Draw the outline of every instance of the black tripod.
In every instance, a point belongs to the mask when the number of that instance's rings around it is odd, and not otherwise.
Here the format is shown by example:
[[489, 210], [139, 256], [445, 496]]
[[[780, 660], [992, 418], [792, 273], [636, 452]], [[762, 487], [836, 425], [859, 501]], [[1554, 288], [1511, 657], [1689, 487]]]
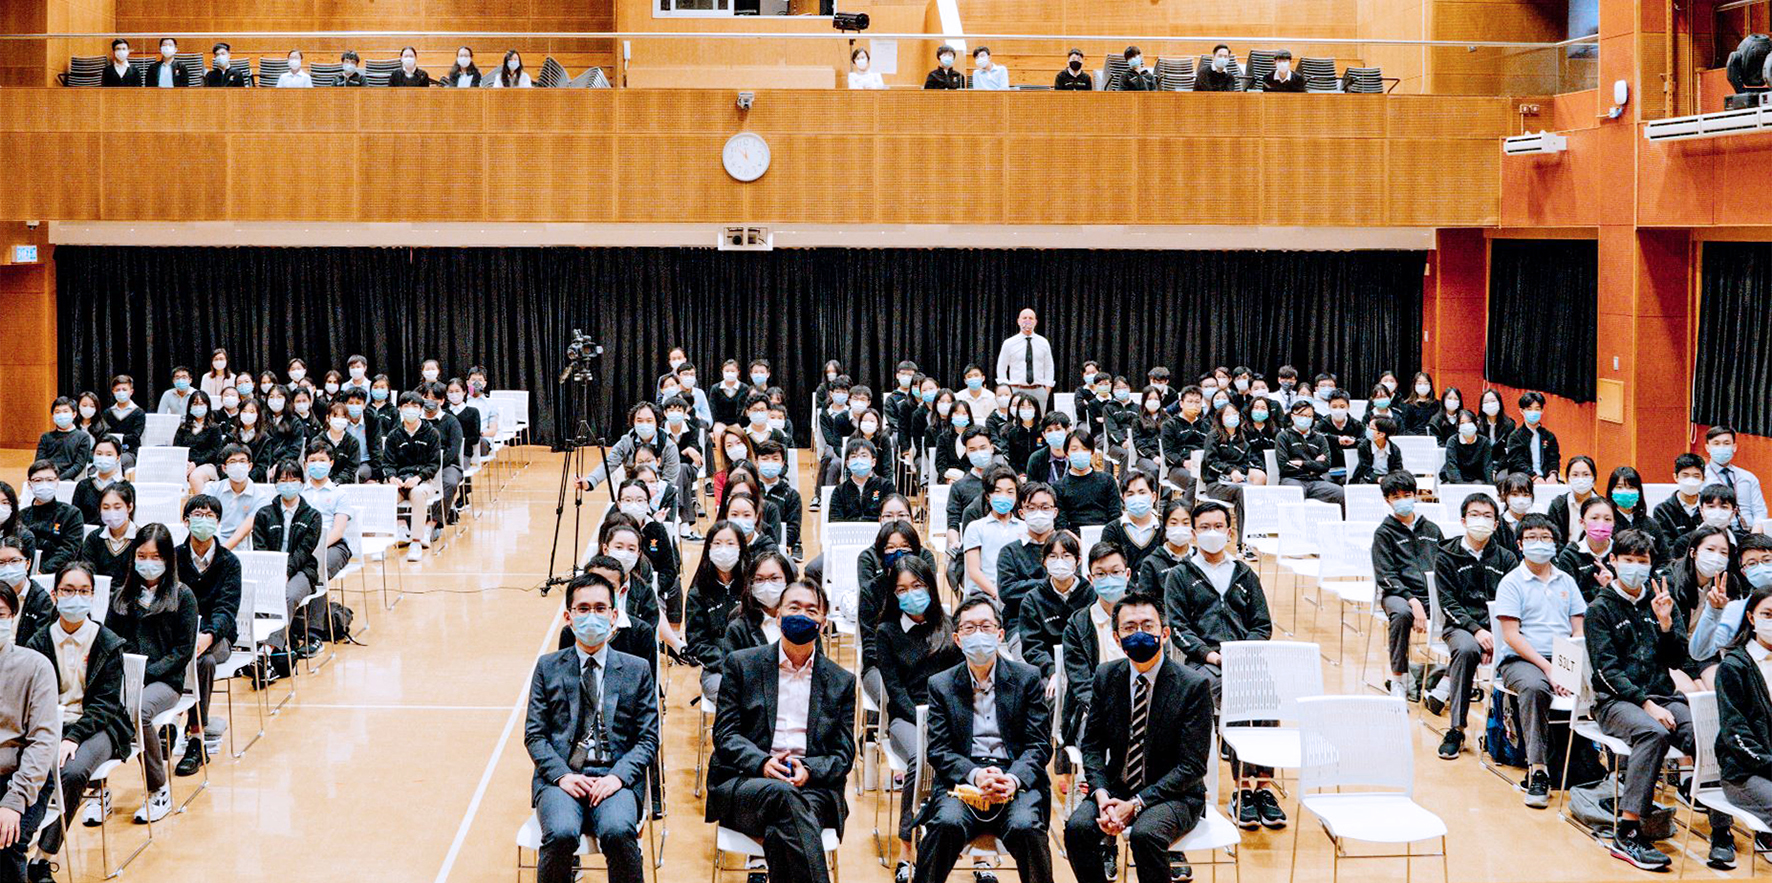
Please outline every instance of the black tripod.
[[[605, 477], [611, 504], [615, 504], [615, 483], [612, 471], [608, 466], [608, 453], [603, 439], [595, 431], [589, 419], [579, 419], [572, 437], [560, 440], [555, 449], [564, 452], [556, 504], [556, 515], [547, 576], [539, 589], [544, 597], [553, 586], [566, 584], [579, 573], [577, 554], [579, 549], [582, 506], [587, 493], [579, 487], [577, 476], [588, 474], [589, 449], [595, 448], [600, 454], [599, 462], [605, 465]], [[564, 515], [569, 492], [573, 502], [572, 560], [565, 575], [557, 575], [558, 544], [564, 521]], [[570, 378], [579, 382], [578, 391], [587, 395], [567, 398], [588, 398], [593, 375], [586, 369]], [[580, 413], [593, 413], [586, 405]], [[569, 378], [562, 377], [562, 385]]]

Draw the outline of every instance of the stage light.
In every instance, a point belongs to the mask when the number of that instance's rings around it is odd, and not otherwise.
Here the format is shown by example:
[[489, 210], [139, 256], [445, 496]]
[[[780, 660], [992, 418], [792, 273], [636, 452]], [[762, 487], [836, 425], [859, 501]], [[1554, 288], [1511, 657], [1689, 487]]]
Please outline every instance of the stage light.
[[834, 14], [832, 20], [834, 28], [840, 31], [853, 31], [857, 32], [867, 30], [870, 24], [868, 13], [853, 13], [839, 12]]

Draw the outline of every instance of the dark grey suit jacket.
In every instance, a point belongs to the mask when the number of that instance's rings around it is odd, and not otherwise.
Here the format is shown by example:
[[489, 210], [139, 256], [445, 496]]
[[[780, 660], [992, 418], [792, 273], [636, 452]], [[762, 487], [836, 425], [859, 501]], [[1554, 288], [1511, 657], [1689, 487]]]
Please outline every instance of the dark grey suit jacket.
[[[1009, 758], [999, 768], [1018, 779], [1022, 789], [1049, 793], [1045, 767], [1052, 751], [1051, 717], [1040, 672], [1034, 667], [1001, 657], [996, 662], [993, 691], [997, 721]], [[979, 765], [971, 757], [974, 718], [972, 675], [964, 663], [930, 678], [927, 757], [936, 779], [930, 793], [941, 793], [966, 780]]]
[[[1169, 800], [1193, 804], [1196, 814], [1204, 805], [1206, 764], [1218, 762], [1210, 755], [1214, 710], [1210, 682], [1202, 675], [1168, 658], [1162, 660], [1150, 703], [1145, 751], [1145, 785], [1135, 793], [1149, 806]], [[1094, 675], [1091, 701], [1081, 747], [1085, 779], [1091, 789], [1105, 788], [1116, 798], [1129, 799], [1134, 795], [1123, 780], [1131, 726], [1131, 688], [1130, 662], [1123, 658], [1100, 665]]]
[[[580, 714], [580, 683], [582, 675], [575, 649], [570, 647], [539, 658], [532, 678], [524, 741], [536, 768], [532, 788], [532, 804], [544, 790], [574, 771], [567, 765]], [[659, 749], [658, 691], [647, 661], [610, 649], [602, 677], [602, 709], [615, 762], [611, 770], [627, 788], [637, 788]]]

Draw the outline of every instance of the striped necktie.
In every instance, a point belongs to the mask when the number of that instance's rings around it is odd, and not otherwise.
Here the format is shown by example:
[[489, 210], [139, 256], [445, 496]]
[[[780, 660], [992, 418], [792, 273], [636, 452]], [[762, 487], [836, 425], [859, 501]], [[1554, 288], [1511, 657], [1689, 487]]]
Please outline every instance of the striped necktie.
[[1128, 789], [1136, 791], [1143, 787], [1145, 774], [1145, 757], [1144, 750], [1150, 703], [1150, 689], [1149, 680], [1142, 676], [1135, 676], [1131, 724], [1126, 765], [1125, 783]]

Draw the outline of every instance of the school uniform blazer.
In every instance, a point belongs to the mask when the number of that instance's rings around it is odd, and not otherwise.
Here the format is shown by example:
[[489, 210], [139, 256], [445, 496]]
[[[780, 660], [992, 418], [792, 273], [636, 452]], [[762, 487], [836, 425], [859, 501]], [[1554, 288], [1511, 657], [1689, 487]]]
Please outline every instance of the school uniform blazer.
[[692, 583], [686, 596], [686, 624], [685, 637], [688, 655], [707, 668], [717, 669], [731, 648], [726, 639], [731, 622], [731, 614], [737, 604], [744, 588], [742, 577], [735, 575], [733, 585], [728, 589], [721, 589], [717, 580], [709, 579], [710, 589], [698, 583]]
[[1264, 458], [1252, 448], [1246, 435], [1242, 434], [1232, 437], [1221, 438], [1216, 431], [1208, 435], [1202, 464], [1203, 480], [1208, 484], [1230, 480], [1229, 475], [1235, 469], [1246, 474], [1252, 469], [1265, 468]]
[[[1349, 483], [1360, 484], [1376, 483], [1378, 477], [1374, 470], [1375, 454], [1371, 440], [1362, 438], [1356, 447], [1357, 453], [1357, 463]], [[1393, 440], [1387, 439], [1387, 472], [1400, 472], [1404, 468], [1400, 449]]]
[[188, 539], [177, 547], [178, 572], [183, 582], [190, 587], [198, 602], [201, 623], [199, 632], [213, 635], [216, 641], [234, 642], [238, 636], [237, 619], [242, 593], [242, 566], [236, 554], [220, 544], [219, 535], [208, 568], [200, 574], [196, 569], [194, 556]]
[[[569, 648], [539, 657], [532, 678], [525, 727], [525, 745], [536, 768], [532, 781], [532, 805], [564, 776], [576, 772], [568, 764], [581, 717], [582, 673], [575, 648]], [[609, 771], [628, 789], [636, 788], [657, 755], [659, 740], [658, 693], [650, 667], [646, 660], [609, 648], [601, 678], [601, 709], [608, 735], [610, 754], [616, 759]]]
[[1054, 647], [1062, 644], [1064, 627], [1073, 614], [1097, 603], [1097, 597], [1090, 583], [1081, 576], [1077, 576], [1068, 596], [1061, 597], [1048, 580], [1028, 593], [1019, 607], [1016, 631], [1022, 637], [1021, 648], [1023, 661], [1038, 670], [1042, 678], [1050, 677], [1055, 669]]
[[[291, 578], [304, 573], [312, 585], [318, 585], [319, 579], [316, 552], [324, 535], [321, 514], [305, 499], [299, 498], [293, 519], [289, 523], [286, 577]], [[282, 514], [283, 504], [280, 497], [271, 499], [257, 509], [253, 521], [252, 540], [254, 549], [262, 551], [280, 551], [284, 549], [285, 522]]]
[[[123, 664], [124, 640], [108, 628], [100, 625], [86, 660], [86, 678], [83, 687], [82, 712], [80, 717], [63, 725], [62, 738], [78, 744], [101, 732], [109, 736], [113, 749], [113, 757], [126, 757], [132, 742], [133, 726], [123, 706]], [[47, 657], [59, 683], [61, 674], [55, 644], [58, 629], [43, 628], [23, 645]]]
[[[1045, 445], [1043, 438], [1041, 443], [1029, 456], [1024, 473], [1029, 481], [1037, 481], [1054, 485], [1062, 484], [1068, 476], [1068, 467], [1063, 457], [1053, 458], [1050, 446]], [[1052, 480], [1052, 471], [1056, 466], [1059, 476], [1056, 480]]]
[[106, 617], [105, 627], [113, 631], [123, 640], [125, 651], [147, 656], [145, 684], [163, 683], [178, 693], [183, 691], [187, 669], [194, 653], [194, 640], [199, 626], [199, 611], [195, 596], [187, 586], [180, 584], [173, 595], [157, 599], [145, 609], [135, 600], [113, 594], [111, 608]]
[[1062, 640], [1067, 688], [1064, 707], [1064, 719], [1061, 723], [1065, 744], [1075, 744], [1078, 730], [1092, 701], [1093, 678], [1099, 663], [1100, 650], [1092, 612], [1098, 604], [1075, 611], [1065, 623]]
[[[175, 88], [190, 87], [192, 79], [192, 71], [186, 62], [174, 60], [173, 65], [172, 83]], [[145, 83], [148, 87], [158, 87], [162, 69], [166, 62], [157, 59], [149, 65]]]
[[226, 69], [211, 68], [203, 74], [203, 82], [206, 87], [217, 87], [240, 88], [247, 86], [245, 67], [230, 67]]
[[138, 87], [142, 86], [141, 72], [133, 65], [127, 65], [124, 73], [118, 74], [114, 62], [108, 61], [103, 70], [101, 77], [101, 87]]
[[[724, 662], [713, 735], [714, 750], [709, 763], [705, 821], [716, 822], [731, 816], [737, 787], [744, 780], [760, 777], [763, 764], [769, 759], [777, 710], [779, 644], [773, 643], [730, 654]], [[824, 790], [836, 808], [836, 831], [841, 837], [848, 811], [844, 788], [856, 754], [853, 736], [855, 691], [855, 677], [819, 651], [814, 658], [806, 730], [807, 751], [802, 760], [810, 774], [804, 788]]]
[[1772, 697], [1754, 659], [1745, 645], [1726, 652], [1715, 674], [1716, 696], [1719, 714], [1719, 730], [1715, 747], [1721, 775], [1725, 781], [1739, 784], [1754, 776], [1772, 778]]
[[1171, 630], [1171, 643], [1187, 661], [1205, 663], [1209, 653], [1218, 651], [1224, 642], [1271, 639], [1273, 631], [1271, 617], [1259, 578], [1254, 571], [1241, 561], [1234, 561], [1231, 584], [1222, 597], [1193, 560], [1187, 560], [1170, 570], [1164, 579], [1163, 590], [1164, 620]]
[[1492, 425], [1487, 416], [1479, 413], [1479, 435], [1488, 438], [1494, 448], [1498, 459], [1504, 455], [1507, 443], [1517, 427], [1516, 422], [1504, 412], [1497, 415]]
[[[1519, 472], [1532, 475], [1532, 460], [1531, 451], [1533, 442], [1531, 429], [1522, 425], [1510, 435], [1506, 448], [1505, 464], [1510, 472]], [[1540, 425], [1537, 443], [1540, 447], [1542, 475], [1546, 477], [1559, 475], [1562, 467], [1559, 444], [1554, 433]]]
[[[1008, 759], [993, 764], [1019, 781], [1020, 789], [1048, 793], [1046, 768], [1051, 752], [1050, 708], [1045, 698], [1042, 676], [1032, 667], [1000, 656], [995, 662], [993, 695], [998, 726]], [[974, 699], [972, 675], [968, 665], [960, 664], [930, 679], [927, 757], [935, 777], [932, 793], [943, 793], [955, 785], [969, 782], [972, 773], [983, 767], [972, 758]], [[1042, 818], [1049, 812], [1046, 800], [1039, 801]], [[939, 803], [932, 800], [925, 805], [925, 816]]]
[[1132, 676], [1130, 660], [1120, 659], [1104, 664], [1094, 674], [1092, 692], [1095, 698], [1090, 705], [1081, 748], [1085, 779], [1091, 788], [1105, 788], [1112, 796], [1123, 799], [1140, 798], [1147, 807], [1163, 802], [1183, 802], [1195, 818], [1204, 811], [1207, 764], [1218, 760], [1210, 755], [1214, 709], [1210, 684], [1206, 677], [1166, 658], [1159, 663], [1149, 707], [1143, 755], [1145, 770], [1143, 787], [1134, 792], [1124, 780], [1131, 729]]
[[1168, 571], [1182, 563], [1183, 559], [1178, 558], [1170, 553], [1166, 544], [1159, 541], [1155, 547], [1138, 566], [1132, 582], [1132, 590], [1149, 594], [1160, 594]]
[[1444, 444], [1446, 458], [1439, 476], [1440, 480], [1449, 483], [1489, 483], [1494, 475], [1493, 458], [1493, 447], [1488, 440], [1479, 433], [1468, 445], [1455, 436]]
[[84, 519], [79, 510], [69, 504], [53, 500], [47, 503], [39, 504], [23, 502], [16, 518], [31, 529], [42, 555], [41, 560], [33, 569], [36, 573], [55, 573], [61, 566], [74, 558], [84, 538]]
[[[19, 588], [22, 611], [17, 617], [13, 642], [15, 646], [23, 646], [40, 630], [58, 618], [56, 606], [50, 592], [27, 578]], [[22, 550], [29, 556], [29, 550]]]

